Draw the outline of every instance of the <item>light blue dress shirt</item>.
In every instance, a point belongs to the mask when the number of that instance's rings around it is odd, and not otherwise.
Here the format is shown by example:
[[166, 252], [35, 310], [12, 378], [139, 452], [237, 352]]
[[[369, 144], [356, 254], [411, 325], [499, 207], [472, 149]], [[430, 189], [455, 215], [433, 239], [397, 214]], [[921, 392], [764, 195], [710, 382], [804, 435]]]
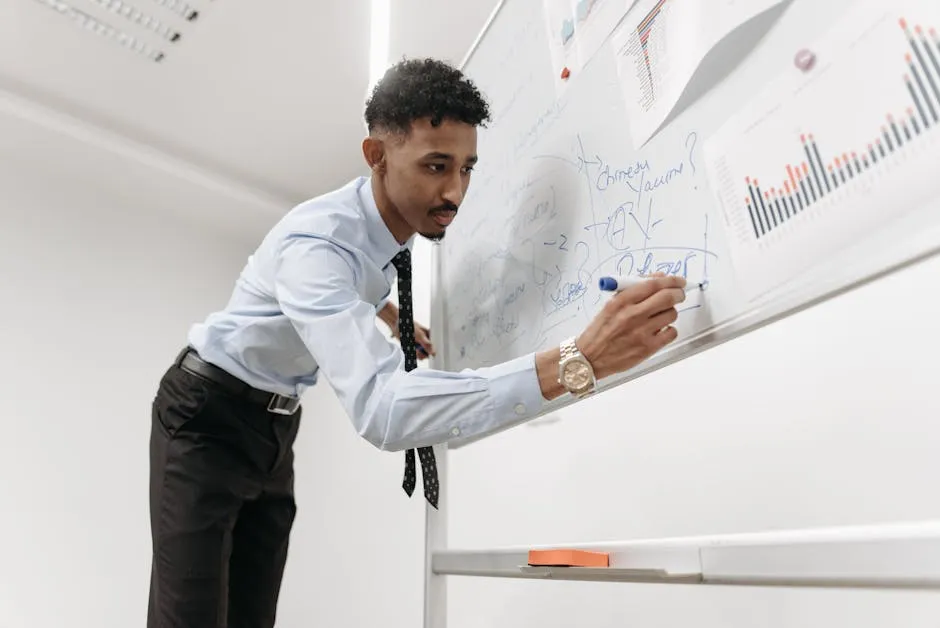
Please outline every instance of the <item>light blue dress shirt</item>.
[[[360, 436], [382, 450], [403, 450], [488, 434], [529, 418], [539, 411], [543, 402], [532, 353], [493, 367], [451, 372], [424, 368], [405, 372], [401, 347], [388, 339], [377, 326], [376, 312], [388, 301], [396, 272], [391, 260], [401, 248], [379, 215], [369, 178], [358, 178], [338, 190], [299, 204], [274, 226], [247, 261], [226, 307], [190, 329], [188, 340], [203, 358], [259, 389], [299, 397], [323, 375], [334, 390]], [[404, 246], [413, 247], [413, 238]]]

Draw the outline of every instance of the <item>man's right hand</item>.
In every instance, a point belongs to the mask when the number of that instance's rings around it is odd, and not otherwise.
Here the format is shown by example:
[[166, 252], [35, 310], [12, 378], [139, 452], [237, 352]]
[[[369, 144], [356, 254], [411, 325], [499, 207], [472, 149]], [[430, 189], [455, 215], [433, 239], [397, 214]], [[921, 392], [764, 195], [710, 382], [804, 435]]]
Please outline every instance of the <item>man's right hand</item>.
[[677, 331], [671, 326], [678, 318], [676, 306], [685, 300], [686, 279], [673, 276], [665, 277], [661, 276], [650, 279], [616, 294], [604, 306], [576, 341], [577, 346], [594, 369], [596, 378], [601, 379], [630, 369], [654, 354], [677, 338]]
[[[614, 295], [577, 338], [575, 344], [592, 366], [597, 380], [629, 370], [654, 354], [677, 338], [677, 332], [672, 325], [678, 318], [676, 306], [685, 300], [686, 280], [682, 277], [664, 276], [660, 274]], [[564, 388], [557, 382], [559, 357], [558, 349], [537, 354], [536, 361], [540, 384], [544, 398], [551, 399], [565, 393]]]

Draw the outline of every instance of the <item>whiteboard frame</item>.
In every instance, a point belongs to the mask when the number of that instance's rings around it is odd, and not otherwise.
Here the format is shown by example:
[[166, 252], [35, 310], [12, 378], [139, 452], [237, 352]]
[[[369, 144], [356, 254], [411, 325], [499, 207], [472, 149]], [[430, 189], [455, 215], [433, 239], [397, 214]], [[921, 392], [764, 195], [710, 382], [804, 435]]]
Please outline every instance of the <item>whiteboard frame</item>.
[[[837, 531], [822, 529], [753, 535], [736, 535], [651, 541], [669, 554], [675, 547], [696, 546], [699, 572], [670, 573], [659, 569], [637, 573], [629, 567], [617, 573], [525, 568], [519, 563], [521, 548], [468, 551], [450, 549], [447, 542], [448, 450], [457, 449], [576, 403], [570, 394], [546, 404], [536, 417], [529, 417], [486, 436], [466, 439], [436, 448], [441, 491], [438, 511], [426, 504], [423, 628], [447, 628], [447, 575], [631, 582], [780, 586], [872, 588], [907, 588], [940, 590], [940, 565], [920, 566], [917, 574], [898, 574], [897, 550], [932, 551], [940, 558], [940, 521], [900, 524], [878, 528], [861, 526]], [[601, 391], [614, 388], [894, 274], [940, 256], [940, 227], [929, 230], [928, 242], [907, 250], [892, 251], [887, 262], [883, 256], [843, 273], [805, 285], [776, 300], [756, 306], [745, 313], [673, 345], [629, 372], [598, 383]], [[432, 250], [432, 268], [430, 281], [431, 325], [447, 338], [446, 295], [442, 282], [443, 258], [440, 245]], [[804, 548], [809, 543], [814, 552], [823, 551], [821, 561], [802, 564], [809, 571], [773, 574], [761, 573], [761, 569], [775, 569], [775, 560], [791, 565], [787, 552]], [[848, 548], [882, 559], [881, 571], [863, 569], [834, 578], [830, 573], [845, 564]], [[499, 0], [458, 67], [463, 71], [474, 56], [508, 0]], [[433, 368], [446, 369], [450, 363], [447, 342], [442, 342], [437, 356], [430, 361]], [[705, 547], [714, 564], [731, 571], [705, 574]], [[605, 546], [619, 552], [636, 550], [638, 543], [623, 542]], [[734, 562], [740, 557], [739, 546], [744, 546], [745, 563]], [[583, 544], [576, 547], [597, 548], [601, 544]], [[934, 199], [935, 208], [940, 207], [940, 199]]]
[[915, 590], [940, 591], [940, 520], [894, 524], [819, 528], [755, 533], [568, 545], [563, 547], [608, 553], [609, 566], [602, 568], [561, 567], [534, 567], [528, 565], [528, 550], [543, 548], [509, 547], [490, 550], [440, 552], [435, 557], [433, 568], [437, 574], [501, 578], [662, 584]]
[[[446, 575], [434, 572], [434, 562], [438, 555], [448, 550], [447, 532], [448, 476], [448, 453], [449, 445], [445, 445], [434, 448], [438, 469], [439, 495], [438, 510], [425, 502], [425, 543], [423, 613], [423, 628], [446, 628], [447, 618], [447, 602]], [[431, 275], [430, 279], [431, 317], [430, 324], [432, 329], [441, 330], [446, 339], [448, 324], [445, 314], [446, 292], [442, 289], [441, 282], [443, 259], [440, 246], [433, 246]], [[463, 70], [479, 47], [504, 6], [507, 0], [499, 0], [459, 65], [459, 69]], [[447, 342], [442, 342], [436, 357], [430, 359], [431, 368], [446, 368], [448, 353]]]

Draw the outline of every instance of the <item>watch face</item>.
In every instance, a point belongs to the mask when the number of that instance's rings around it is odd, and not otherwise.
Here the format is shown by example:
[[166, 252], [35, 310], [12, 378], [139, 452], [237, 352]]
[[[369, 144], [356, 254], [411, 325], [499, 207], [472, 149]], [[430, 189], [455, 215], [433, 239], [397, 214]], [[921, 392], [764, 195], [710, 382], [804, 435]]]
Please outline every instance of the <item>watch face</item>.
[[586, 387], [591, 383], [593, 378], [591, 370], [587, 365], [579, 361], [571, 361], [564, 366], [564, 380], [567, 386], [573, 389], [578, 390]]

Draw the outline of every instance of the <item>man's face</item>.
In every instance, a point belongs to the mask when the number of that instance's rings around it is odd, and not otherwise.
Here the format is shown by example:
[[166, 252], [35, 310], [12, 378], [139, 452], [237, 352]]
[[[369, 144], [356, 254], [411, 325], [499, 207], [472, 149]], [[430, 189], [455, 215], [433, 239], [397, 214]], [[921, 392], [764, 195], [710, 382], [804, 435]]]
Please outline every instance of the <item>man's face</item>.
[[403, 219], [416, 232], [428, 239], [438, 241], [444, 237], [447, 227], [454, 218], [469, 186], [471, 169], [476, 162], [477, 128], [465, 123], [446, 120], [434, 128], [428, 119], [414, 121], [410, 134], [389, 141], [386, 147], [386, 192]]

